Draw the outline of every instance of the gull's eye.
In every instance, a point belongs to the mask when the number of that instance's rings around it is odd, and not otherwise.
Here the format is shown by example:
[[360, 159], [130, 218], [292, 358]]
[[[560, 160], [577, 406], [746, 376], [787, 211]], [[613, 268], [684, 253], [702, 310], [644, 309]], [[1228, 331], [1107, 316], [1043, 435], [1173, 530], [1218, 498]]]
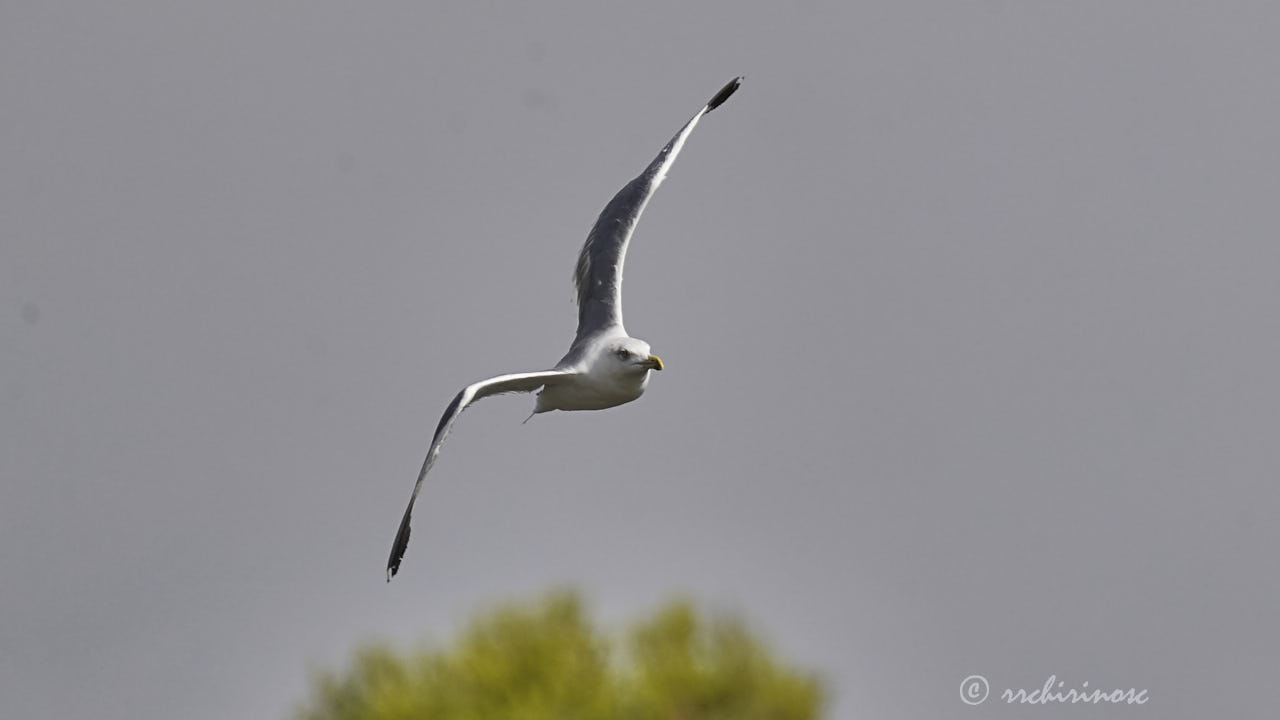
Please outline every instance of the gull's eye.
[[629, 351], [625, 348], [618, 348], [615, 352], [616, 356], [620, 359], [627, 359], [630, 355]]

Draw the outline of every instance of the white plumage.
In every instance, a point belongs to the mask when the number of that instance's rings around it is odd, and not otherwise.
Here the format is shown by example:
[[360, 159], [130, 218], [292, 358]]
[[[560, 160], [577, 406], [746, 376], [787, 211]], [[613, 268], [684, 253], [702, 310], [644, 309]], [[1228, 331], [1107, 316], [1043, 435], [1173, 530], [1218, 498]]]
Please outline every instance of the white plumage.
[[678, 131], [640, 175], [623, 187], [604, 208], [582, 247], [574, 273], [580, 321], [570, 350], [551, 370], [503, 375], [472, 383], [459, 392], [441, 417], [395, 538], [387, 568], [388, 582], [397, 572], [409, 540], [412, 510], [425, 478], [458, 416], [473, 402], [497, 393], [538, 391], [534, 414], [556, 410], [596, 410], [623, 404], [640, 397], [648, 383], [650, 370], [663, 370], [662, 360], [652, 354], [648, 343], [628, 336], [623, 325], [621, 307], [622, 275], [626, 252], [633, 230], [650, 197], [659, 186], [700, 118], [729, 98], [741, 83], [741, 76], [726, 85]]

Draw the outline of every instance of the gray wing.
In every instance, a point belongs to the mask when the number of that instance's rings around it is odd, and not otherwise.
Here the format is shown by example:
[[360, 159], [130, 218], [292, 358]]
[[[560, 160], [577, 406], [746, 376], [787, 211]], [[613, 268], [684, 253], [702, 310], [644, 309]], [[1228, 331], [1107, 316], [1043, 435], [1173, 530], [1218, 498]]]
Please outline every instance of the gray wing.
[[736, 91], [743, 78], [739, 77], [729, 82], [697, 113], [681, 129], [665, 146], [643, 172], [620, 190], [606, 206], [592, 228], [580, 252], [574, 276], [579, 310], [579, 320], [575, 343], [603, 328], [622, 325], [621, 294], [623, 266], [628, 244], [637, 222], [647, 202], [665, 177], [688, 137], [702, 116], [718, 107]]
[[496, 394], [514, 392], [531, 392], [543, 386], [562, 381], [573, 374], [553, 370], [547, 371], [503, 375], [476, 382], [466, 387], [457, 394], [440, 419], [394, 541], [387, 568], [388, 583], [398, 570], [409, 540], [412, 509], [427, 474], [439, 453], [441, 446], [461, 412], [476, 400]]

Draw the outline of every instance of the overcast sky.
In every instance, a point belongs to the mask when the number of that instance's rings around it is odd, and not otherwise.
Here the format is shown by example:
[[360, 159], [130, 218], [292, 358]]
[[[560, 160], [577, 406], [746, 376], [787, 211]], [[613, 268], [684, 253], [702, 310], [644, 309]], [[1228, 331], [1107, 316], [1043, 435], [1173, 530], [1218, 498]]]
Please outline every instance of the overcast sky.
[[[67, 3], [0, 1], [0, 696], [5, 718], [285, 718], [307, 693], [308, 668], [339, 665], [359, 642], [445, 640], [478, 609], [565, 583], [581, 588], [603, 622], [619, 624], [678, 592], [747, 617], [786, 658], [824, 674], [839, 718], [1105, 717], [1112, 708], [1003, 706], [1002, 688], [1039, 688], [1051, 674], [1071, 686], [1147, 688], [1147, 719], [1272, 716], [1280, 642], [1280, 442], [1280, 285], [1280, 7], [1273, 3], [1141, 2], [587, 3]], [[473, 407], [455, 429], [416, 509], [414, 539], [396, 582], [384, 583], [385, 558], [437, 417], [460, 386], [495, 373], [549, 368], [567, 348], [575, 325], [569, 278], [576, 251], [600, 208], [725, 81], [744, 73], [741, 91], [701, 123], [640, 224], [627, 261], [626, 325], [668, 363], [640, 401], [607, 411], [527, 416], [531, 397], [497, 397]], [[959, 684], [973, 673], [988, 677], [993, 696], [978, 710], [961, 703]]]

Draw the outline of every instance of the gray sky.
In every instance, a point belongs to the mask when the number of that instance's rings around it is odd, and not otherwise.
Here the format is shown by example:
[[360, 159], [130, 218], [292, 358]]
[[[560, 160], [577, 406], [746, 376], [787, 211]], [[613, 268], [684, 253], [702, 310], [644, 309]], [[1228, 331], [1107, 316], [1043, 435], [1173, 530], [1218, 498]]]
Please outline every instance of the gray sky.
[[[1279, 641], [1280, 381], [1280, 243], [1280, 11], [1274, 3], [1107, 2], [633, 3], [585, 7], [472, 3], [44, 3], [0, 3], [0, 695], [8, 718], [284, 717], [305, 694], [308, 667], [340, 663], [359, 641], [446, 638], [478, 607], [566, 582], [581, 587], [604, 622], [622, 622], [676, 592], [746, 615], [788, 658], [824, 672], [840, 718], [1105, 717], [1110, 708], [964, 706], [960, 680], [982, 673], [993, 689], [1040, 687], [1051, 673], [1071, 686], [1148, 688], [1152, 700], [1134, 718], [1257, 717], [1274, 713]], [[522, 425], [532, 398], [493, 398], [470, 409], [449, 440], [416, 512], [414, 540], [396, 582], [383, 583], [385, 557], [436, 419], [462, 384], [496, 373], [550, 367], [573, 336], [570, 272], [577, 248], [602, 205], [718, 87], [744, 73], [743, 89], [701, 124], [639, 226], [627, 264], [626, 324], [668, 362], [639, 402], [599, 413], [552, 413]]]

